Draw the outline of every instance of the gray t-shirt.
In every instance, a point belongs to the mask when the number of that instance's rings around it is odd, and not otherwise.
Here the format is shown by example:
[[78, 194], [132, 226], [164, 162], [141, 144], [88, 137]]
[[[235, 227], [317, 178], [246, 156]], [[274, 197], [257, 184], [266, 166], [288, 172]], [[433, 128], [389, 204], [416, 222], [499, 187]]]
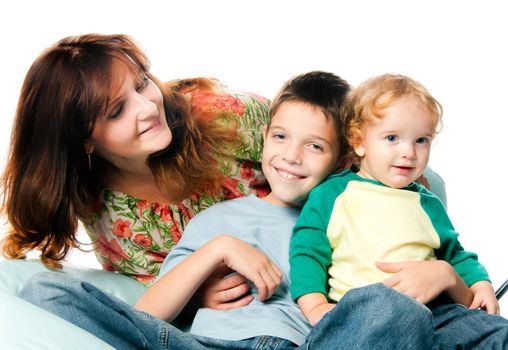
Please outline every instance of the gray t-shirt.
[[243, 240], [263, 252], [278, 265], [283, 274], [283, 278], [277, 290], [271, 298], [263, 302], [257, 301], [257, 289], [251, 283], [251, 291], [255, 298], [249, 305], [229, 311], [222, 311], [205, 308], [199, 309], [188, 332], [197, 335], [226, 340], [240, 340], [262, 335], [274, 336], [286, 339], [299, 345], [303, 343], [311, 328], [298, 307], [291, 299], [289, 284], [289, 245], [292, 229], [301, 210], [297, 209], [279, 207], [258, 198], [254, 194], [250, 196], [218, 203], [197, 215], [190, 221], [180, 241], [167, 257], [162, 265], [159, 277], [176, 266], [190, 254], [216, 236], [227, 234]]

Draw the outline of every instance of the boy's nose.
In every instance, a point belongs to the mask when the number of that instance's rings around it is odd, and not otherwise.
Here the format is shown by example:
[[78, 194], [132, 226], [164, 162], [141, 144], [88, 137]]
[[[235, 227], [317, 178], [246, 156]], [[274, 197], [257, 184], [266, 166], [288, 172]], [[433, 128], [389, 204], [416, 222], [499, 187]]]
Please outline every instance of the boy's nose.
[[291, 164], [301, 164], [301, 150], [295, 145], [288, 145], [285, 150], [283, 154], [283, 159], [287, 162]]

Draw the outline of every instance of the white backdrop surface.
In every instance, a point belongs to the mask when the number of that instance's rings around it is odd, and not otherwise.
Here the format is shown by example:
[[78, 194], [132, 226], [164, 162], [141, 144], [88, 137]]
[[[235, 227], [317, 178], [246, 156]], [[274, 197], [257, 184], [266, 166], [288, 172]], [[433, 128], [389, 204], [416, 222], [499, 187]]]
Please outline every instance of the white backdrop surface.
[[[153, 73], [163, 80], [204, 75], [213, 76], [233, 88], [251, 91], [269, 97], [273, 96], [282, 82], [296, 74], [315, 69], [331, 71], [343, 77], [354, 85], [370, 76], [387, 72], [396, 72], [408, 75], [422, 82], [444, 106], [444, 128], [434, 146], [430, 164], [446, 181], [449, 200], [449, 213], [466, 249], [476, 251], [490, 273], [495, 287], [508, 277], [507, 231], [508, 187], [504, 182], [508, 147], [505, 142], [508, 124], [507, 101], [508, 66], [506, 6], [503, 1], [374, 1], [270, 1], [266, 0], [248, 1], [203, 0], [169, 1], [98, 0], [78, 1], [20, 1], [1, 3], [0, 40], [0, 63], [2, 80], [0, 86], [0, 170], [4, 167], [9, 142], [10, 128], [23, 78], [31, 63], [43, 49], [65, 36], [92, 32], [129, 34], [137, 40], [151, 59]], [[98, 266], [92, 253], [73, 252], [70, 259], [89, 266]], [[503, 302], [505, 316], [508, 308], [507, 296]]]

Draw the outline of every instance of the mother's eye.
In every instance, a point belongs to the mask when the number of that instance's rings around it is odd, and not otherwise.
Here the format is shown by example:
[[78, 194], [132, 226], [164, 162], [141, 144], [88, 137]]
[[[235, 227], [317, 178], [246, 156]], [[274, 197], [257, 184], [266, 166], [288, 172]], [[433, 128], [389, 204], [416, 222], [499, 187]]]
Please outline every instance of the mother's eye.
[[108, 112], [107, 119], [110, 120], [114, 120], [119, 118], [122, 113], [123, 109], [123, 104], [121, 104], [117, 106], [113, 108], [113, 109], [109, 114]]
[[137, 84], [136, 89], [137, 92], [140, 92], [147, 87], [149, 80], [148, 76], [144, 75], [143, 75], [140, 82]]

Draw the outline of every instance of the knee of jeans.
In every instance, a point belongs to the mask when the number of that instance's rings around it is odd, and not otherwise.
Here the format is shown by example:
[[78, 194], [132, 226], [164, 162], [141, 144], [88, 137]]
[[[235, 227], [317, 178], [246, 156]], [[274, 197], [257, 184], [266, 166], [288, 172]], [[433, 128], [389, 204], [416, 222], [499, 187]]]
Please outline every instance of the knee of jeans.
[[46, 299], [55, 297], [58, 294], [63, 294], [61, 291], [69, 288], [63, 288], [67, 281], [64, 274], [53, 272], [41, 272], [30, 277], [22, 287], [18, 295], [20, 297], [35, 304], [39, 304]]
[[412, 298], [380, 283], [378, 283], [362, 288], [366, 296], [375, 306], [378, 310], [382, 310], [387, 315], [391, 315], [397, 319], [399, 318], [410, 317], [412, 321], [410, 322], [420, 322], [425, 323], [432, 322], [432, 313], [426, 306], [416, 301]]

